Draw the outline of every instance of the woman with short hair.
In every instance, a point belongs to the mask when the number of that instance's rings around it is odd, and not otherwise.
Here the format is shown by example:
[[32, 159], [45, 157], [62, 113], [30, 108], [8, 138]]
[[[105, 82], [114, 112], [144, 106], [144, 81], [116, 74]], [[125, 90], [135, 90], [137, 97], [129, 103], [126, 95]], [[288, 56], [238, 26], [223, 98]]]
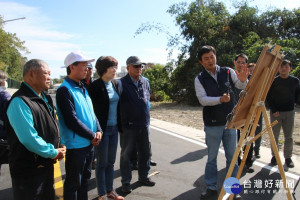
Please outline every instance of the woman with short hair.
[[118, 61], [114, 58], [110, 56], [101, 56], [97, 61], [95, 67], [100, 78], [95, 81], [88, 87], [88, 91], [93, 103], [94, 111], [100, 123], [103, 133], [102, 139], [99, 145], [95, 147], [95, 154], [97, 162], [96, 165], [96, 178], [98, 194], [99, 195], [98, 200], [114, 199], [115, 200], [123, 200], [124, 198], [116, 193], [113, 188], [113, 183], [114, 165], [116, 157], [118, 138], [118, 133], [121, 129], [119, 113], [119, 98], [117, 81], [113, 80], [116, 74], [118, 65]]

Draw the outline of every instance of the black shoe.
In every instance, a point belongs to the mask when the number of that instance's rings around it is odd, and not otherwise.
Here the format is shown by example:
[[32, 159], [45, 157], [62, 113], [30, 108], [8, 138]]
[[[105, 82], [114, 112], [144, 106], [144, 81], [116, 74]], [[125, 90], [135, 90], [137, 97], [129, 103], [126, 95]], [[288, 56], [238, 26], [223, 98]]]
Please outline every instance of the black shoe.
[[275, 156], [273, 156], [271, 160], [271, 164], [272, 166], [276, 166], [277, 164], [277, 162]]
[[255, 151], [255, 157], [259, 159], [261, 157], [259, 153], [259, 151]]
[[247, 173], [253, 173], [254, 171], [254, 169], [250, 167], [247, 167], [246, 165], [245, 170]]
[[245, 165], [244, 170], [248, 173], [253, 173], [254, 171], [254, 169], [252, 167], [253, 164], [252, 161], [250, 162], [246, 162]]
[[288, 166], [290, 168], [294, 168], [294, 164], [291, 158], [287, 158], [286, 160], [285, 158], [285, 162], [286, 166]]
[[139, 182], [144, 185], [147, 186], [154, 186], [155, 184], [156, 183], [149, 178], [145, 178], [147, 179], [139, 179]]
[[156, 166], [157, 164], [155, 161], [151, 160], [150, 161], [150, 165], [152, 166]]
[[125, 183], [127, 184], [122, 184], [122, 192], [127, 194], [132, 192], [132, 189], [129, 183]]
[[215, 190], [207, 189], [205, 192], [201, 193], [200, 199], [204, 200], [209, 199], [213, 197], [218, 197], [218, 193], [217, 190]]

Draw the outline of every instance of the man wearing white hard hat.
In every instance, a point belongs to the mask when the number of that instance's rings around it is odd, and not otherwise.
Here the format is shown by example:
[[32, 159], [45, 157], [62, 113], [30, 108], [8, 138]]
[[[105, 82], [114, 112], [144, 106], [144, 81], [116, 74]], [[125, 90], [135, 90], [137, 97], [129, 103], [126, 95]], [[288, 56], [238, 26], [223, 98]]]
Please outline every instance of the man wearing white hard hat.
[[87, 67], [88, 63], [92, 62], [95, 60], [86, 57], [78, 52], [72, 52], [66, 56], [64, 63], [67, 70], [67, 76], [57, 91], [56, 96], [57, 114], [58, 114], [61, 136], [61, 143], [65, 145], [67, 149], [65, 166], [66, 176], [64, 184], [64, 200], [74, 200], [79, 199], [84, 200], [88, 200], [88, 180], [91, 176], [91, 168], [94, 150], [94, 146], [98, 145], [102, 136], [102, 131], [98, 121], [93, 111], [92, 103], [89, 95], [86, 89], [80, 81], [86, 77], [88, 71]]

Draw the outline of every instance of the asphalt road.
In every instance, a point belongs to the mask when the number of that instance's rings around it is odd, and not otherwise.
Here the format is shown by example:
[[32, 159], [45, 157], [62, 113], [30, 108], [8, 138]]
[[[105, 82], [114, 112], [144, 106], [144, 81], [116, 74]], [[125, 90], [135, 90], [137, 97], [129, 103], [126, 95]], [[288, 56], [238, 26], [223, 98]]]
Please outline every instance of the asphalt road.
[[[126, 199], [135, 200], [166, 200], [170, 199], [179, 200], [189, 200], [200, 199], [201, 192], [205, 190], [204, 175], [204, 170], [207, 157], [207, 152], [204, 144], [197, 141], [185, 138], [181, 136], [167, 134], [168, 132], [151, 127], [151, 144], [152, 142], [153, 159], [159, 164], [151, 169], [150, 173], [160, 172], [151, 177], [157, 184], [153, 187], [141, 186], [137, 181], [138, 178], [137, 171], [133, 171], [133, 178], [132, 183], [133, 192], [127, 195], [124, 195]], [[243, 187], [241, 194], [244, 200], [260, 199], [267, 200], [276, 199], [287, 199], [282, 186], [280, 184], [280, 174], [269, 170], [262, 164], [261, 166], [254, 166], [255, 172], [250, 174], [243, 174], [240, 183]], [[11, 182], [9, 174], [8, 165], [3, 165], [0, 178], [0, 200], [8, 200], [13, 199], [12, 196]], [[218, 164], [219, 174], [218, 187], [220, 192], [220, 190], [226, 174], [224, 153], [221, 150], [218, 157]], [[120, 149], [118, 149], [117, 158], [115, 166], [115, 171], [114, 186], [117, 192], [122, 195], [121, 188], [119, 164], [119, 159]], [[93, 170], [92, 178], [89, 183], [89, 199], [96, 199], [97, 193], [95, 175]], [[294, 175], [286, 175], [291, 188], [296, 184], [296, 180], [292, 178]], [[64, 161], [60, 161], [60, 166], [63, 180], [65, 175], [64, 170]], [[300, 191], [299, 186], [296, 191], [296, 198], [300, 200]]]

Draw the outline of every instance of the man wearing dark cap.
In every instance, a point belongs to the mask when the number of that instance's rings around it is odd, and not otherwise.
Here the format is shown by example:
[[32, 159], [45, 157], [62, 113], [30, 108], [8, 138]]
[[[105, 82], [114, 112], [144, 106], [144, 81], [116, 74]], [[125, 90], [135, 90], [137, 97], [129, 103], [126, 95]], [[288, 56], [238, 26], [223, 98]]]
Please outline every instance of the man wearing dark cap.
[[95, 80], [92, 78], [93, 72], [93, 67], [91, 63], [88, 63], [87, 66], [87, 71], [88, 69], [86, 77], [83, 79], [81, 81], [85, 87], [86, 88]]
[[122, 190], [125, 193], [130, 193], [132, 190], [130, 186], [130, 182], [132, 178], [132, 175], [130, 163], [130, 159], [133, 150], [136, 144], [138, 154], [138, 161], [139, 165], [138, 169], [139, 179], [140, 183], [146, 186], [154, 186], [155, 184], [148, 176], [150, 168], [150, 155], [149, 132], [150, 113], [148, 104], [150, 100], [150, 87], [148, 82], [145, 78], [141, 76], [142, 70], [145, 64], [136, 56], [131, 56], [126, 60], [128, 74], [119, 81], [120, 101], [120, 110], [122, 127], [123, 131], [120, 135], [121, 153], [120, 163]]

